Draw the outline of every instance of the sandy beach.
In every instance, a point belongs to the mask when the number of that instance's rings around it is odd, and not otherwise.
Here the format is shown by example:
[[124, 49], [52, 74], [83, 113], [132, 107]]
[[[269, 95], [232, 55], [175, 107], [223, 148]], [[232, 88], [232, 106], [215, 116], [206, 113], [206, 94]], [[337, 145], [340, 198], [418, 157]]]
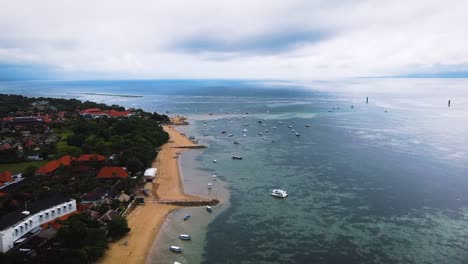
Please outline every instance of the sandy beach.
[[179, 171], [178, 160], [178, 156], [181, 152], [189, 150], [189, 148], [183, 149], [178, 147], [192, 147], [196, 145], [183, 135], [178, 132], [171, 126], [164, 126], [164, 129], [170, 136], [169, 142], [163, 145], [156, 159], [153, 163], [153, 167], [158, 169], [156, 180], [151, 183], [146, 183], [145, 189], [152, 189], [153, 197], [145, 198], [145, 205], [136, 207], [127, 218], [129, 226], [131, 230], [128, 235], [116, 242], [109, 245], [109, 248], [100, 263], [145, 263], [147, 257], [159, 230], [164, 222], [168, 214], [179, 207], [171, 205], [158, 204], [153, 202], [155, 196], [162, 200], [180, 200], [203, 199], [199, 197], [184, 194], [182, 182]]

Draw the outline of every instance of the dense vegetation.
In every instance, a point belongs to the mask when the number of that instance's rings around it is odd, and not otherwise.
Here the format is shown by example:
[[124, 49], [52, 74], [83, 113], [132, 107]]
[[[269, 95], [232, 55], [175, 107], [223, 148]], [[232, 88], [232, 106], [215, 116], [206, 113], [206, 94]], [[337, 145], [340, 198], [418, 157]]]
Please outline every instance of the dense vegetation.
[[[16, 172], [23, 171], [24, 181], [9, 186], [8, 195], [0, 197], [0, 216], [22, 208], [26, 201], [31, 201], [62, 191], [79, 202], [82, 195], [100, 187], [131, 194], [141, 180], [141, 172], [152, 163], [157, 153], [158, 148], [168, 140], [168, 134], [162, 129], [161, 124], [170, 121], [166, 115], [145, 112], [140, 109], [132, 110], [133, 117], [86, 119], [79, 115], [79, 110], [91, 108], [111, 109], [121, 111], [125, 110], [122, 106], [100, 104], [92, 102], [84, 102], [74, 99], [32, 98], [16, 95], [0, 95], [0, 120], [6, 116], [50, 115], [52, 122], [47, 125], [61, 140], [48, 145], [41, 145], [40, 158], [58, 158], [67, 154], [76, 157], [82, 154], [89, 153], [104, 155], [107, 159], [103, 164], [94, 166], [91, 170], [77, 173], [70, 167], [59, 167], [52, 176], [34, 176], [35, 171], [48, 160], [40, 161], [8, 163], [1, 165]], [[106, 251], [108, 239], [117, 240], [130, 231], [125, 217], [116, 216], [105, 226], [83, 214], [77, 214], [62, 222], [63, 226], [53, 240], [52, 247], [49, 253], [41, 254], [39, 261], [43, 260], [49, 263], [93, 263]], [[111, 166], [124, 166], [135, 178], [126, 178], [115, 180], [98, 180], [95, 173], [104, 165]], [[111, 209], [121, 212], [125, 209], [128, 203], [114, 199], [110, 205], [97, 205], [94, 209], [101, 215]], [[0, 254], [0, 263], [18, 263], [22, 262], [16, 255]], [[19, 137], [19, 130], [15, 134], [1, 135], [0, 140]], [[65, 119], [57, 119], [58, 111], [65, 111]]]
[[72, 134], [67, 137], [65, 146], [62, 144], [57, 150], [58, 156], [66, 154], [76, 156], [83, 153], [96, 153], [108, 156], [115, 154], [116, 165], [125, 166], [130, 172], [134, 173], [140, 171], [145, 167], [150, 166], [152, 161], [157, 153], [156, 149], [168, 140], [168, 135], [162, 129], [158, 122], [151, 119], [133, 117], [126, 119], [116, 119], [106, 118], [91, 120], [78, 119], [66, 122], [62, 128], [68, 129]]

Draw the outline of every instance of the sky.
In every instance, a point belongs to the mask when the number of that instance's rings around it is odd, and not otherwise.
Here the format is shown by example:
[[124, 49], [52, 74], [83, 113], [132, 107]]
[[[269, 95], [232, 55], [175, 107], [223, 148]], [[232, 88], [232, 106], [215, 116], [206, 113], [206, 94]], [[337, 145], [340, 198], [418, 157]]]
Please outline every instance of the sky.
[[263, 79], [305, 80], [362, 77], [404, 76], [409, 77], [468, 77], [468, 0], [388, 0], [384, 1], [368, 0], [235, 0], [162, 1], [156, 0], [122, 1], [118, 0], [43, 0], [39, 1], [17, 0], [0, 0], [0, 80], [37, 79]]

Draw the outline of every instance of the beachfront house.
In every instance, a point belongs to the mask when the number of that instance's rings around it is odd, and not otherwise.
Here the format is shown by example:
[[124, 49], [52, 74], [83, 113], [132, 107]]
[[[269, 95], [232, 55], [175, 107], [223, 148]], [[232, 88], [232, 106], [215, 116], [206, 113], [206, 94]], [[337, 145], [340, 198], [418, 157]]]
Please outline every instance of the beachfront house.
[[149, 168], [145, 170], [144, 175], [144, 179], [149, 182], [150, 182], [156, 177], [157, 169], [158, 168]]
[[129, 175], [125, 169], [126, 168], [121, 167], [105, 166], [106, 167], [102, 167], [96, 177], [96, 178], [101, 179], [113, 179], [124, 178], [128, 178]]
[[5, 215], [0, 218], [0, 252], [4, 253], [14, 248], [15, 244], [16, 243], [24, 241], [28, 234], [32, 234], [37, 232], [40, 230], [40, 226], [51, 222], [58, 218], [66, 216], [76, 211], [76, 201], [65, 196], [65, 195], [57, 193], [48, 197], [37, 200], [26, 207], [26, 210], [18, 210]]

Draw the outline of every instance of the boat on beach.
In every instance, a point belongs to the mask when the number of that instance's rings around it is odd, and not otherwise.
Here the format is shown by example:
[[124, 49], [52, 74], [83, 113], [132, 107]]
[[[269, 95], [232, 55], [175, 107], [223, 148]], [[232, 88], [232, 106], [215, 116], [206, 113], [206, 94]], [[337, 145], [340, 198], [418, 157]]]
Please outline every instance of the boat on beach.
[[182, 251], [182, 249], [180, 247], [176, 246], [170, 246], [170, 251], [177, 253], [181, 253]]
[[180, 234], [179, 237], [179, 239], [184, 240], [191, 240], [191, 236], [187, 234]]
[[273, 189], [270, 194], [275, 197], [280, 198], [284, 198], [288, 196], [287, 192], [285, 190], [277, 189]]

